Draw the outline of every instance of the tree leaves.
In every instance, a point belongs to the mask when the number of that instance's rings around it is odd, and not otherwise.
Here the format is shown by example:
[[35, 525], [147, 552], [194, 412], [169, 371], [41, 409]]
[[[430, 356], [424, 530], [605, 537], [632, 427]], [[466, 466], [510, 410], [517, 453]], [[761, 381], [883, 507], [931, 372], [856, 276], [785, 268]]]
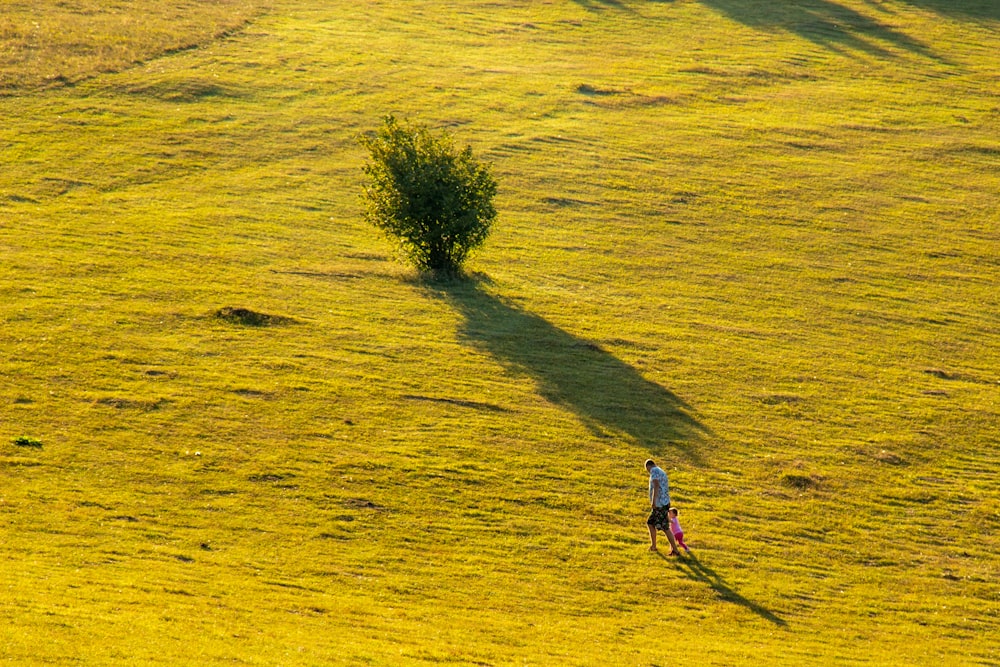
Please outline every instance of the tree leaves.
[[482, 245], [488, 236], [497, 214], [492, 202], [498, 187], [488, 165], [474, 158], [471, 146], [457, 151], [447, 132], [436, 136], [425, 126], [403, 126], [390, 114], [385, 117], [383, 127], [375, 135], [361, 137], [360, 142], [370, 153], [370, 160], [363, 168], [370, 181], [363, 187], [366, 220], [398, 242], [404, 254], [420, 270], [451, 275], [458, 274], [470, 251]]

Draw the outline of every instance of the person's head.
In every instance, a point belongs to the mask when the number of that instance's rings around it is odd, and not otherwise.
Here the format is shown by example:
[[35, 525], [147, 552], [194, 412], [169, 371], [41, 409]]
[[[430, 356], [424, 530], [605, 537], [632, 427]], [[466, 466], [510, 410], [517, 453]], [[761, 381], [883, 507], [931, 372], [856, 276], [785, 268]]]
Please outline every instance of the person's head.
[[647, 459], [645, 462], [645, 468], [648, 473], [656, 464], [652, 459]]
[[679, 512], [676, 508], [671, 508], [668, 510], [668, 514], [672, 517], [677, 517]]

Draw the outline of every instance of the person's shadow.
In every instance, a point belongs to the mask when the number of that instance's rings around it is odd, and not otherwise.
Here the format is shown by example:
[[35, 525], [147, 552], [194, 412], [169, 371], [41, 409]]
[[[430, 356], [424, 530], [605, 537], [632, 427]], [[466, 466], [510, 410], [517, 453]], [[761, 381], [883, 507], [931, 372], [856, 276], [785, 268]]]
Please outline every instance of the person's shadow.
[[692, 415], [691, 407], [669, 390], [643, 376], [634, 368], [592, 342], [575, 336], [517, 305], [484, 290], [481, 280], [425, 282], [432, 294], [452, 305], [465, 318], [458, 333], [469, 345], [485, 351], [512, 372], [526, 374], [536, 382], [539, 394], [551, 402], [570, 410], [597, 436], [626, 438], [655, 452], [669, 448], [682, 453], [695, 462], [699, 461], [696, 445], [707, 429]]
[[661, 558], [673, 564], [677, 564], [687, 577], [706, 584], [716, 592], [720, 599], [736, 604], [745, 608], [766, 620], [780, 627], [787, 627], [787, 622], [761, 605], [746, 598], [731, 588], [718, 573], [691, 554], [684, 556], [670, 557], [658, 552]]

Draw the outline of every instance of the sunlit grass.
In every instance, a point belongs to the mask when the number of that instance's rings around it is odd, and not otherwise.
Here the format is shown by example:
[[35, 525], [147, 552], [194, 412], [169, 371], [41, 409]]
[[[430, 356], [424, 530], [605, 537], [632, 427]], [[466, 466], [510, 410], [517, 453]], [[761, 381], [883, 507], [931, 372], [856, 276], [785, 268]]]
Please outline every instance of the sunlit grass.
[[[985, 4], [923, 0], [597, 2], [313, 3], [285, 0], [233, 36], [110, 74], [81, 71], [76, 86], [24, 93], [1, 99], [0, 261], [0, 509], [4, 566], [0, 571], [0, 647], [13, 665], [73, 660], [98, 664], [668, 664], [672, 644], [696, 664], [991, 664], [998, 650], [997, 563], [998, 221], [1000, 100], [994, 95], [997, 12]], [[462, 284], [424, 282], [391, 258], [391, 247], [361, 222], [362, 150], [355, 139], [389, 113], [446, 128], [493, 164], [501, 183], [499, 227]], [[672, 561], [645, 552], [645, 457], [667, 468], [695, 559]], [[227, 308], [254, 311], [262, 320], [224, 316]], [[158, 5], [164, 17], [196, 6]]]
[[167, 2], [152, 0], [73, 0], [65, 2], [37, 2], [30, 0], [4, 0], [0, 8], [0, 94], [16, 94], [23, 90], [70, 84], [102, 72], [117, 71], [159, 56], [165, 52], [189, 49], [237, 30], [259, 13], [265, 3], [254, 0], [215, 0], [208, 2], [194, 0]]

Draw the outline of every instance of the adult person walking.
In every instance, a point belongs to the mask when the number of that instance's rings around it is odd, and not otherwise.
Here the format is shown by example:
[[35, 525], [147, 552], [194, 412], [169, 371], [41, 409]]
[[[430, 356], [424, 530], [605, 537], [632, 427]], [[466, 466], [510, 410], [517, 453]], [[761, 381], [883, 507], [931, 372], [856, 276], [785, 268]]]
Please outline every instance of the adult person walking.
[[666, 535], [671, 546], [670, 556], [678, 555], [676, 542], [671, 532], [669, 511], [670, 507], [669, 484], [666, 473], [656, 465], [652, 458], [645, 461], [645, 468], [649, 474], [649, 492], [651, 511], [647, 521], [651, 544], [649, 548], [650, 551], [657, 551], [657, 529], [662, 530]]

